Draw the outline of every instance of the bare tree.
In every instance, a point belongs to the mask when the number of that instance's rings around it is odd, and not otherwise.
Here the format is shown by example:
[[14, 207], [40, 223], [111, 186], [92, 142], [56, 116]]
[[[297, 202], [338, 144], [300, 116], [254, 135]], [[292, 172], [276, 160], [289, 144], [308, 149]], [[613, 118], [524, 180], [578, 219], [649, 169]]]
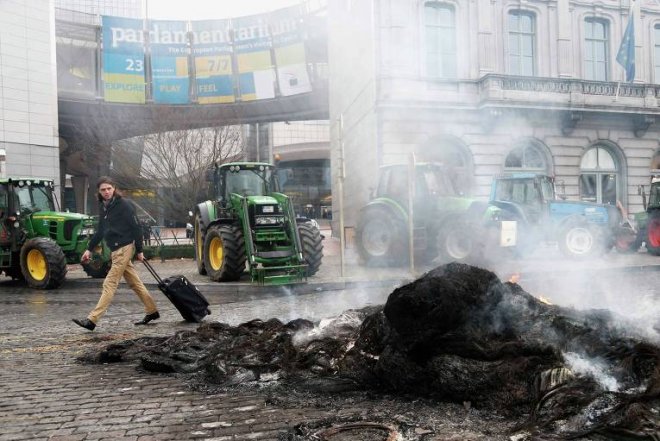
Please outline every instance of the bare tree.
[[[223, 126], [211, 128], [162, 132], [142, 137], [143, 146], [133, 144], [129, 149], [120, 144], [113, 149], [113, 174], [123, 188], [145, 190], [146, 192], [134, 192], [134, 196], [142, 194], [143, 197], [135, 197], [144, 208], [156, 214], [161, 213], [165, 218], [179, 222], [185, 222], [188, 212], [199, 202], [208, 198], [208, 184], [205, 173], [213, 163], [222, 163], [239, 159], [243, 156], [243, 143], [239, 126]], [[143, 152], [139, 156], [140, 147]]]

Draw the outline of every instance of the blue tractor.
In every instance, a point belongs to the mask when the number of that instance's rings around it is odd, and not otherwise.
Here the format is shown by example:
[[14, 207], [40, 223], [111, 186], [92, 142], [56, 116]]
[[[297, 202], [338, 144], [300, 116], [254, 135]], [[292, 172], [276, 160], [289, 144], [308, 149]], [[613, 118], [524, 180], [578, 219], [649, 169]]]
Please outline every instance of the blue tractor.
[[513, 173], [496, 177], [492, 182], [490, 203], [510, 213], [517, 222], [518, 233], [516, 251], [521, 256], [531, 253], [543, 242], [556, 242], [561, 252], [566, 256], [579, 259], [598, 256], [606, 253], [616, 244], [617, 236], [623, 232], [621, 224], [622, 217], [618, 208], [611, 205], [579, 201], [570, 201], [561, 199], [556, 196], [553, 178], [542, 174], [524, 173]]

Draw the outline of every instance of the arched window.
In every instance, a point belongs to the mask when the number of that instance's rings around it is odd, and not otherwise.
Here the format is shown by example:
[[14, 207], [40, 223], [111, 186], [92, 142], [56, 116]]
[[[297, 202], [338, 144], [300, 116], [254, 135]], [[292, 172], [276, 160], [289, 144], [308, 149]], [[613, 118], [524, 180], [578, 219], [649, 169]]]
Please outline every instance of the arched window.
[[549, 173], [550, 169], [549, 164], [548, 157], [543, 147], [532, 141], [527, 141], [512, 150], [505, 159], [505, 169], [519, 171], [526, 171], [544, 173]]
[[580, 165], [580, 174], [579, 187], [581, 200], [615, 205], [618, 197], [619, 177], [619, 167], [615, 157], [609, 149], [604, 146], [595, 146], [586, 151], [582, 158]]
[[440, 163], [447, 167], [447, 171], [457, 193], [465, 195], [469, 195], [472, 191], [472, 182], [473, 176], [471, 152], [457, 140], [449, 137], [440, 136], [432, 138], [422, 145], [418, 146], [415, 152], [417, 160], [421, 162], [429, 162]]
[[609, 23], [605, 20], [590, 17], [585, 20], [585, 50], [584, 54], [585, 72], [585, 79], [589, 80], [604, 81], [609, 81]]
[[456, 78], [457, 53], [456, 44], [456, 31], [455, 12], [453, 6], [438, 2], [432, 1], [424, 3], [424, 24], [426, 60], [426, 74], [431, 77], [446, 78]]
[[536, 74], [535, 61], [535, 45], [536, 35], [535, 14], [525, 11], [516, 10], [509, 12], [508, 23], [508, 28], [509, 38], [508, 42], [509, 58], [509, 73], [513, 75], [520, 75], [533, 76]]

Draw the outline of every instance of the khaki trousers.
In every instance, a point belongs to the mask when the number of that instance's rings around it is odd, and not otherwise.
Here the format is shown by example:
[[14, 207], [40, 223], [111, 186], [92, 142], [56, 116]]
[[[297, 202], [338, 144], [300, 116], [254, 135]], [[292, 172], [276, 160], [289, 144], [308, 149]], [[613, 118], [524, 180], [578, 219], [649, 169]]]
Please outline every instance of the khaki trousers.
[[134, 244], [130, 244], [113, 251], [111, 254], [112, 265], [110, 270], [104, 281], [103, 285], [102, 294], [94, 310], [88, 315], [88, 319], [96, 324], [101, 317], [107, 310], [111, 303], [117, 289], [120, 279], [123, 276], [130, 287], [140, 299], [144, 305], [146, 314], [150, 314], [156, 312], [157, 308], [153, 299], [140, 279], [136, 270], [131, 261], [134, 254], [135, 248]]

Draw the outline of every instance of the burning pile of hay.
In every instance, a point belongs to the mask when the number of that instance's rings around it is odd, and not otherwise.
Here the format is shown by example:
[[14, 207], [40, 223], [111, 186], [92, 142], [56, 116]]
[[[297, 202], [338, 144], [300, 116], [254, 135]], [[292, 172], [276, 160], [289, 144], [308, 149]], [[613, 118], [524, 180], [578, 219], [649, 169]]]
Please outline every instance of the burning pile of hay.
[[611, 434], [652, 439], [657, 436], [660, 419], [660, 348], [651, 342], [627, 334], [607, 311], [582, 312], [542, 303], [513, 283], [502, 283], [492, 272], [467, 265], [451, 264], [439, 267], [413, 282], [394, 291], [383, 307], [347, 311], [339, 317], [317, 325], [301, 319], [284, 324], [275, 319], [267, 321], [256, 320], [234, 327], [219, 323], [205, 323], [195, 332], [181, 332], [169, 338], [147, 338], [111, 346], [95, 357], [97, 361], [139, 360], [143, 368], [152, 371], [192, 374], [197, 381], [225, 386], [253, 384], [276, 384], [280, 385], [323, 384], [325, 390], [368, 389], [467, 403], [477, 408], [502, 413], [515, 420], [525, 422], [516, 431], [527, 436], [548, 435], [576, 437], [591, 433]]

